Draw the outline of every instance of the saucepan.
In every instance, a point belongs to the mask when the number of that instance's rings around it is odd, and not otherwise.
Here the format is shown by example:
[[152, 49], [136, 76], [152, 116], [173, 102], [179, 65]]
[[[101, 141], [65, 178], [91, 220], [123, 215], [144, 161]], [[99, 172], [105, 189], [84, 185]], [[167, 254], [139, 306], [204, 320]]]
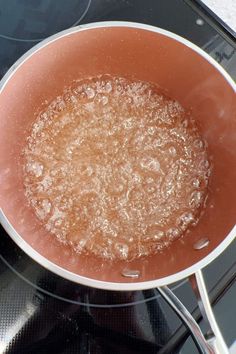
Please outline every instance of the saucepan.
[[[9, 235], [22, 250], [40, 264], [55, 273], [74, 282], [97, 288], [121, 291], [130, 291], [157, 287], [162, 295], [183, 320], [192, 332], [199, 349], [202, 353], [227, 353], [228, 351], [215, 320], [209, 303], [201, 269], [214, 260], [234, 239], [236, 232], [235, 220], [236, 216], [236, 85], [223, 68], [201, 49], [185, 39], [162, 29], [142, 24], [123, 22], [102, 22], [75, 27], [59, 33], [41, 42], [29, 51], [14, 64], [1, 81], [0, 102], [0, 191], [1, 223]], [[122, 260], [113, 262], [83, 255], [74, 254], [71, 249], [61, 244], [42, 227], [26, 200], [23, 184], [22, 151], [37, 111], [46, 100], [49, 102], [62, 93], [64, 87], [70, 85], [73, 80], [96, 76], [100, 74], [109, 74], [122, 77], [133, 77], [139, 80], [153, 82], [166, 89], [170, 97], [177, 99], [195, 118], [201, 128], [202, 137], [207, 141], [213, 167], [206, 209], [197, 226], [188, 234], [173, 242], [171, 246], [159, 253], [131, 261]], [[166, 285], [189, 277], [201, 304], [201, 308], [210, 328], [211, 336], [205, 339], [198, 326], [191, 316]]]

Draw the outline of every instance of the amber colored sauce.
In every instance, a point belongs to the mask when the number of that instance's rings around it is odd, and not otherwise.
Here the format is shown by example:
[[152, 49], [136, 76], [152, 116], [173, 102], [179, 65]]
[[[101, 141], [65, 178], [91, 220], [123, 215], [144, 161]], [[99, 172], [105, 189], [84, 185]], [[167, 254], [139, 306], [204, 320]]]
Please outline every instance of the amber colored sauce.
[[37, 216], [49, 231], [60, 241], [71, 245], [76, 252], [85, 252], [109, 259], [132, 259], [160, 251], [182, 235], [190, 227], [197, 223], [207, 195], [207, 187], [210, 171], [205, 142], [201, 137], [195, 122], [184, 110], [179, 103], [167, 97], [153, 84], [105, 75], [98, 77], [76, 82], [42, 111], [34, 123], [24, 151], [24, 175], [25, 193]]

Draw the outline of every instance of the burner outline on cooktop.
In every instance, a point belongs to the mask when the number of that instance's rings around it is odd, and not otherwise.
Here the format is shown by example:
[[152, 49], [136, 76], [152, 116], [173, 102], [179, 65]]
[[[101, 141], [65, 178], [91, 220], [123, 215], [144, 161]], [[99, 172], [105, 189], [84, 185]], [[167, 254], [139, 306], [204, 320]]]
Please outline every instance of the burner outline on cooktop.
[[[72, 304], [85, 306], [93, 308], [121, 308], [138, 305], [144, 303], [154, 300], [156, 300], [162, 296], [158, 292], [157, 295], [146, 298], [132, 302], [128, 303], [110, 304], [96, 304], [87, 302], [83, 302], [66, 298], [62, 296], [53, 293], [49, 291], [42, 288], [28, 279], [17, 271], [0, 253], [0, 258], [5, 265], [17, 276], [23, 281], [27, 283], [30, 286], [34, 288], [45, 295], [53, 297], [58, 300], [67, 302]], [[188, 281], [186, 278], [181, 281], [177, 283], [173, 286], [171, 286], [171, 290], [174, 291], [176, 290], [187, 282]], [[100, 291], [102, 290], [100, 289], [94, 289]], [[80, 284], [77, 285], [80, 286]]]
[[[20, 38], [8, 35], [2, 34], [0, 32], [0, 38], [12, 41], [25, 42], [30, 42], [35, 43], [39, 42], [52, 35], [65, 29], [67, 28], [62, 28], [57, 30], [53, 33], [51, 33], [45, 36], [46, 37], [32, 39]], [[88, 12], [89, 9], [91, 4], [92, 0], [88, 0], [87, 4], [81, 15], [73, 24], [68, 27], [69, 28], [76, 26], [81, 22]]]

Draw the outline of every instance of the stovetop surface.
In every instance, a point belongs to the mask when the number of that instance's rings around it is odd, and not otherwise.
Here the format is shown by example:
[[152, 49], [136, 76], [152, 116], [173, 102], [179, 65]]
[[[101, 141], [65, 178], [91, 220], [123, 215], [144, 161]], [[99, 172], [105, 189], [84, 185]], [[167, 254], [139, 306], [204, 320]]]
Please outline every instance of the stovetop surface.
[[[76, 353], [108, 354], [113, 353], [180, 353], [197, 353], [191, 339], [185, 340], [190, 336], [181, 322], [160, 296], [156, 289], [132, 292], [112, 292], [93, 289], [75, 284], [56, 276], [34, 262], [19, 249], [1, 227], [0, 246], [0, 353], [35, 354], [55, 352], [59, 354]], [[204, 49], [224, 67], [235, 80], [236, 76], [236, 41], [210, 16], [201, 10], [194, 1], [186, 0], [74, 0], [67, 1], [59, 0], [11, 0], [0, 2], [0, 77], [2, 77], [12, 64], [24, 53], [41, 40], [59, 31], [78, 24], [100, 21], [117, 20], [140, 22], [164, 28], [185, 37]], [[235, 256], [236, 252], [236, 241], [216, 260], [204, 270], [204, 273], [216, 316], [226, 341], [229, 346], [236, 340], [236, 308], [235, 304], [236, 290], [235, 276], [236, 272]], [[198, 320], [200, 315], [189, 283], [185, 280], [171, 286], [174, 291]]]

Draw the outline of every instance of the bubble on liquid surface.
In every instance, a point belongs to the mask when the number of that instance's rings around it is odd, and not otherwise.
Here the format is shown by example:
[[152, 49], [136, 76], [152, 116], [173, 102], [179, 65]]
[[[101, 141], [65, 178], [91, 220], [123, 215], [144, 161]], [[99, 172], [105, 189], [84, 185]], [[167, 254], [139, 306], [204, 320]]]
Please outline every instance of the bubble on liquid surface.
[[116, 243], [115, 246], [115, 250], [117, 253], [119, 258], [123, 259], [127, 259], [128, 257], [128, 253], [129, 249], [128, 245], [120, 243]]
[[160, 169], [160, 164], [158, 160], [154, 158], [148, 157], [146, 157], [141, 160], [141, 167], [143, 167], [145, 169], [152, 171], [159, 171]]
[[201, 204], [203, 197], [203, 195], [201, 191], [196, 191], [192, 193], [190, 200], [190, 206], [193, 207], [199, 207], [200, 203]]
[[89, 99], [93, 99], [95, 96], [95, 92], [91, 87], [87, 87], [85, 90], [85, 92], [87, 96]]
[[200, 183], [201, 183], [199, 179], [197, 178], [192, 181], [192, 185], [196, 188], [199, 188], [200, 187]]
[[29, 161], [26, 165], [26, 171], [33, 174], [37, 177], [40, 177], [42, 175], [44, 167], [42, 164], [36, 161]]
[[200, 149], [204, 147], [204, 144], [202, 140], [198, 139], [196, 140], [195, 140], [193, 144], [194, 146], [195, 147]]
[[105, 106], [108, 102], [109, 100], [107, 96], [102, 96], [101, 99], [102, 106], [103, 104]]
[[50, 212], [51, 210], [51, 204], [49, 200], [45, 199], [41, 201], [35, 203], [36, 209], [36, 214], [40, 220], [44, 220]]
[[46, 105], [34, 123], [24, 151], [24, 177], [25, 193], [37, 217], [48, 231], [52, 233], [58, 240], [70, 246], [78, 253], [85, 252], [110, 260], [130, 260], [161, 251], [197, 223], [206, 199], [208, 181], [211, 171], [206, 149], [207, 144], [202, 138], [193, 119], [185, 112], [179, 103], [167, 97], [153, 84], [105, 75], [99, 77], [78, 81], [65, 89], [65, 93]]
[[178, 238], [180, 234], [180, 230], [176, 228], [171, 228], [167, 230], [167, 237], [172, 240], [173, 240]]
[[188, 226], [189, 225], [193, 222], [194, 222], [195, 218], [194, 220], [194, 215], [190, 212], [187, 212], [183, 213], [180, 217], [178, 222], [178, 226], [181, 226], [179, 227], [185, 230]]
[[112, 86], [111, 82], [107, 82], [105, 85], [105, 89], [107, 93], [110, 93], [112, 90]]
[[49, 213], [51, 209], [51, 204], [49, 200], [46, 199], [42, 201], [42, 207], [45, 212], [45, 213]]
[[175, 147], [171, 146], [169, 149], [169, 153], [173, 156], [175, 156], [177, 152]]

